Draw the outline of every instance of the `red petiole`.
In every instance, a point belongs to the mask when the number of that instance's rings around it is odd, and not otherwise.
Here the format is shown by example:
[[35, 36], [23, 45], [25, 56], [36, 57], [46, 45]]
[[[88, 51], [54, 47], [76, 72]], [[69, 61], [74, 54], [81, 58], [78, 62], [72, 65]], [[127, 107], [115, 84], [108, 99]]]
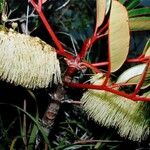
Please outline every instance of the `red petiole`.
[[104, 85], [99, 85], [83, 84], [79, 83], [67, 82], [65, 80], [66, 85], [67, 85], [74, 88], [90, 89], [101, 90], [107, 91], [112, 93], [126, 98], [134, 101], [150, 101], [150, 98], [144, 97], [138, 95], [132, 94], [128, 94], [121, 91], [116, 90], [111, 87]]

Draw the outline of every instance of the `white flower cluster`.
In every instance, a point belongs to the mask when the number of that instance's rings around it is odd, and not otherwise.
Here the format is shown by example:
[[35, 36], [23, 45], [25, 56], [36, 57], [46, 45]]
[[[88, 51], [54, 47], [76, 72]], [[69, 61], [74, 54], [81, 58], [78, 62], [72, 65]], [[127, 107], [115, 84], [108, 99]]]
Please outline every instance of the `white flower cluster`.
[[1, 80], [5, 80], [16, 85], [20, 85], [27, 88], [43, 88], [48, 87], [48, 86], [53, 79], [54, 81], [52, 82], [56, 83], [61, 82], [61, 76], [59, 62], [57, 58], [57, 55], [54, 49], [49, 45], [44, 42], [40, 39], [36, 37], [32, 37], [28, 35], [21, 34], [13, 31], [6, 32], [4, 31], [0, 31], [0, 78]]

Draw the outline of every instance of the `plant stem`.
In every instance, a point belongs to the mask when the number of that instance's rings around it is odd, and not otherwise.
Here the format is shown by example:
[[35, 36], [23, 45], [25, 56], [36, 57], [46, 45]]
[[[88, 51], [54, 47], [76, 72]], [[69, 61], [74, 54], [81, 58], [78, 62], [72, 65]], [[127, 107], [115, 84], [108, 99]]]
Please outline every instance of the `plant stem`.
[[75, 141], [74, 144], [86, 144], [99, 143], [120, 143], [124, 141], [114, 140], [78, 140], [80, 141]]
[[38, 5], [33, 1], [35, 0], [30, 0], [30, 2], [36, 10], [38, 13], [42, 21], [45, 26], [45, 27], [55, 43], [58, 49], [58, 52], [59, 54], [64, 56], [68, 58], [68, 59], [72, 59], [73, 58], [72, 55], [68, 54], [70, 53], [65, 52], [64, 48], [63, 47], [55, 34], [47, 20], [44, 14], [41, 9], [42, 5], [41, 0], [38, 1]]
[[[23, 141], [25, 146], [25, 150], [27, 150], [27, 136], [26, 138], [27, 134], [27, 130], [26, 123], [27, 125], [26, 118], [26, 114], [24, 114], [23, 117]], [[26, 99], [24, 99], [23, 109], [26, 113], [26, 109], [27, 105]]]
[[90, 89], [100, 90], [104, 90], [108, 92], [110, 92], [114, 94], [116, 94], [123, 97], [127, 98], [127, 100], [140, 101], [150, 101], [150, 98], [146, 97], [144, 97], [132, 94], [128, 94], [124, 92], [116, 90], [110, 87], [105, 85], [106, 86], [102, 85], [98, 85], [86, 84], [78, 83], [68, 82], [64, 81], [65, 84], [71, 87], [75, 88]]

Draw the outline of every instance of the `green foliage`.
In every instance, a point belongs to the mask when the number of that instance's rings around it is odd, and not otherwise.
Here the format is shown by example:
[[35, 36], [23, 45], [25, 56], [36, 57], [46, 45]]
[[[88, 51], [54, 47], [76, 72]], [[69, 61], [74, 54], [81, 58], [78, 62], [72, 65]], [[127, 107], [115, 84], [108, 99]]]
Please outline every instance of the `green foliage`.
[[119, 0], [120, 3], [123, 4], [127, 1], [125, 0]]
[[4, 6], [5, 0], [0, 0], [0, 13], [2, 13]]
[[128, 10], [133, 9], [140, 5], [140, 2], [142, 1], [138, 0], [134, 0], [132, 1], [128, 1], [127, 8]]
[[128, 12], [129, 17], [135, 17], [139, 16], [150, 15], [150, 10], [147, 6], [147, 8], [141, 8], [133, 9]]

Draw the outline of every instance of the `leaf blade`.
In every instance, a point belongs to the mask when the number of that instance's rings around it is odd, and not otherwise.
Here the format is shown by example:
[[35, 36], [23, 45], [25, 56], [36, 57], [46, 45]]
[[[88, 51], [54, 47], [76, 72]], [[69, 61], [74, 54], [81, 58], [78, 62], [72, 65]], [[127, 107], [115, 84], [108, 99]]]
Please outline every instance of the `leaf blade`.
[[143, 53], [145, 56], [150, 56], [150, 39], [149, 39], [146, 44], [144, 48]]
[[130, 30], [135, 31], [139, 31], [150, 30], [150, 17], [136, 17], [134, 18], [130, 18], [129, 20], [129, 24]]
[[137, 65], [128, 69], [121, 74], [118, 79], [116, 83], [125, 83], [129, 81], [131, 79], [142, 74], [146, 66], [146, 64], [139, 64], [141, 65]]
[[143, 15], [150, 15], [150, 8], [146, 7], [145, 8], [141, 8], [130, 10], [128, 13], [129, 17], [135, 17]]
[[105, 16], [106, 5], [106, 1], [104, 0], [96, 0], [96, 26], [98, 27], [103, 23]]
[[134, 8], [138, 6], [139, 5], [141, 1], [139, 0], [132, 0], [134, 1], [129, 1], [128, 5], [127, 6], [128, 11], [129, 10]]
[[112, 1], [112, 6], [110, 14], [109, 32], [109, 50], [110, 56], [111, 68], [111, 72], [114, 72], [118, 70], [123, 64], [127, 57], [129, 49], [129, 43], [130, 37], [129, 33], [128, 16], [126, 8], [118, 2], [116, 1]]
[[123, 4], [127, 1], [125, 0], [119, 0], [120, 3]]

